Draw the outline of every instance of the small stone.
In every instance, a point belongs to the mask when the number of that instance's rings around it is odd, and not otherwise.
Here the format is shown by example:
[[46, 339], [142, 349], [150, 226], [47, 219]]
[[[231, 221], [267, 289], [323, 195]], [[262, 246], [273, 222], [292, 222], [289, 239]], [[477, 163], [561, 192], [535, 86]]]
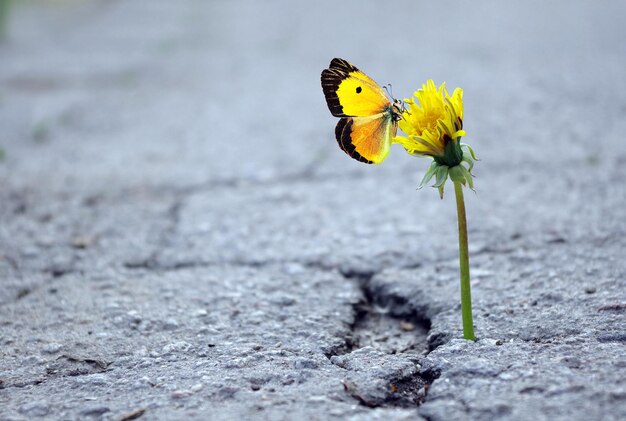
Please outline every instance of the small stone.
[[585, 293], [590, 294], [594, 294], [596, 292], [596, 288], [594, 287], [589, 287], [585, 288]]
[[45, 364], [46, 364], [48, 360], [40, 358], [34, 355], [31, 355], [26, 357], [22, 360], [22, 364], [38, 365]]
[[209, 315], [208, 314], [207, 310], [203, 309], [199, 309], [195, 311], [194, 314], [195, 317], [203, 317], [207, 315]]
[[145, 389], [154, 386], [154, 383], [146, 376], [144, 376], [133, 383], [133, 389]]
[[109, 408], [105, 406], [94, 406], [80, 411], [80, 414], [84, 416], [96, 416], [94, 417], [100, 416], [105, 413], [110, 412]]
[[110, 382], [107, 374], [96, 373], [90, 374], [79, 376], [73, 377], [74, 381], [78, 387], [83, 387], [84, 385], [101, 386], [109, 384]]
[[127, 313], [132, 323], [140, 323], [142, 320], [142, 318], [137, 310], [131, 310], [127, 312]]
[[47, 402], [43, 401], [34, 401], [36, 402], [31, 402], [23, 405], [19, 408], [19, 412], [30, 417], [35, 416], [46, 416], [49, 412], [49, 406]]
[[562, 358], [559, 361], [569, 368], [578, 369], [582, 367], [583, 366], [583, 362], [578, 358], [570, 356], [566, 356]]
[[42, 349], [43, 352], [49, 354], [53, 354], [57, 353], [61, 350], [63, 346], [61, 344], [57, 343], [50, 343], [45, 345]]
[[120, 303], [116, 302], [110, 302], [105, 305], [105, 310], [110, 311], [114, 310], [118, 310], [121, 306]]
[[285, 272], [292, 275], [301, 273], [305, 270], [304, 266], [298, 263], [290, 263], [285, 266]]
[[302, 369], [315, 369], [319, 367], [319, 366], [317, 362], [311, 359], [300, 357], [301, 358], [297, 358], [294, 364], [294, 368], [299, 370]]
[[297, 301], [294, 297], [283, 296], [273, 302], [276, 304], [282, 307], [287, 307], [292, 306], [297, 303]]
[[128, 413], [127, 413], [120, 418], [121, 421], [127, 421], [134, 420], [139, 418], [146, 412], [146, 408], [140, 408], [136, 410]]
[[173, 391], [170, 396], [171, 396], [172, 399], [182, 399], [190, 396], [194, 393], [192, 391], [188, 390], [175, 390], [177, 391]]
[[613, 400], [618, 401], [622, 401], [626, 400], [626, 390], [622, 389], [617, 389], [619, 390], [612, 391], [609, 393], [609, 397]]
[[95, 238], [91, 236], [77, 236], [72, 239], [71, 243], [72, 247], [76, 248], [77, 249], [85, 249], [91, 246], [95, 243]]
[[179, 323], [176, 320], [172, 318], [168, 318], [168, 319], [164, 321], [162, 325], [163, 329], [168, 330], [174, 330], [180, 327]]
[[406, 331], [412, 331], [415, 329], [415, 325], [413, 323], [406, 321], [402, 321], [401, 320], [400, 325], [401, 330]]
[[191, 387], [190, 390], [194, 393], [196, 393], [203, 389], [203, 385], [202, 383], [198, 383]]
[[162, 350], [162, 352], [164, 355], [181, 352], [185, 352], [189, 351], [192, 347], [192, 345], [187, 342], [183, 341], [177, 341], [179, 342], [172, 343], [164, 346]]
[[233, 396], [240, 390], [236, 387], [232, 386], [223, 386], [218, 391], [218, 395], [223, 399], [227, 399], [235, 397]]

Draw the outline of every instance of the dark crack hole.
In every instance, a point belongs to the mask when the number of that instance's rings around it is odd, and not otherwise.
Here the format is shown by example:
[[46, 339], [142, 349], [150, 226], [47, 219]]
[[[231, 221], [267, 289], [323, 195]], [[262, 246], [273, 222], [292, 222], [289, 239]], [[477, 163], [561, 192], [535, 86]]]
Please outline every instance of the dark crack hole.
[[437, 378], [439, 373], [420, 371], [418, 362], [432, 349], [429, 343], [428, 335], [432, 324], [429, 319], [410, 306], [408, 301], [403, 297], [386, 293], [381, 290], [371, 288], [371, 280], [377, 272], [371, 271], [356, 272], [358, 271], [342, 271], [344, 277], [358, 284], [363, 294], [363, 299], [354, 306], [355, 318], [343, 345], [334, 350], [329, 357], [334, 362], [332, 355], [346, 355], [366, 347], [370, 347], [385, 354], [406, 357], [418, 366], [418, 371], [409, 375], [383, 379], [385, 387], [372, 386], [382, 384], [373, 379], [372, 384], [344, 381], [344, 388], [347, 394], [365, 407], [406, 407], [419, 406], [425, 401], [430, 384]]
[[368, 346], [388, 354], [413, 354], [417, 356], [425, 355], [429, 351], [428, 336], [431, 324], [429, 319], [419, 314], [409, 306], [406, 300], [401, 297], [384, 295], [380, 295], [370, 287], [371, 280], [376, 272], [357, 272], [351, 271], [343, 273], [344, 277], [357, 282], [363, 293], [363, 300], [355, 305], [355, 319], [351, 329], [351, 334], [346, 339], [344, 354], [366, 346]]

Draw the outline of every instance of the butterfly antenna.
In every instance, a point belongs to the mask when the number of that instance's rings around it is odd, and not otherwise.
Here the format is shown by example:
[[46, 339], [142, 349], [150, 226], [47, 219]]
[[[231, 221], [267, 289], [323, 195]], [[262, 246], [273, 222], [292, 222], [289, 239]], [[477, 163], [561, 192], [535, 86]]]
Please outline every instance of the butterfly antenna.
[[388, 92], [393, 100], [394, 99], [395, 99], [393, 95], [392, 86], [392, 84], [390, 83], [387, 85], [389, 86], [389, 90]]
[[384, 85], [383, 88], [386, 92], [388, 96], [390, 96], [393, 100], [393, 97], [390, 92], [388, 88], [388, 85]]

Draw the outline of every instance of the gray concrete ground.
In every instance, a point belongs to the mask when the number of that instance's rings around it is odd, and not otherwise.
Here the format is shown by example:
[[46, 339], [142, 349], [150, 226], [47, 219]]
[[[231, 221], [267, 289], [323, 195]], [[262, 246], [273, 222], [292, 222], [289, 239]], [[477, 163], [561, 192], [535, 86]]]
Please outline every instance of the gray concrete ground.
[[[616, 420], [626, 418], [626, 236], [625, 213], [626, 52], [623, 2], [569, 1], [539, 2], [342, 2], [72, 1], [13, 1], [0, 51], [0, 219], [0, 419], [165, 419], [532, 420]], [[467, 139], [482, 159], [475, 169], [478, 194], [467, 194], [477, 343], [461, 340], [454, 197], [439, 200], [435, 189], [414, 190], [429, 160], [412, 158], [395, 146], [384, 165], [372, 168], [345, 157], [332, 138], [335, 121], [328, 113], [319, 84], [319, 73], [335, 55], [353, 61], [381, 83], [393, 82], [396, 96], [406, 97], [429, 77], [465, 89]]]

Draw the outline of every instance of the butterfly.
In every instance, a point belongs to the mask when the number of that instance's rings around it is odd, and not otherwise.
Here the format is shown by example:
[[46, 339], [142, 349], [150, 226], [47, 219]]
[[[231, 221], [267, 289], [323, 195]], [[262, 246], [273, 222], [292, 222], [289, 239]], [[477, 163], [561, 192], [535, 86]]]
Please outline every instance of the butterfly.
[[321, 83], [328, 107], [332, 115], [340, 118], [335, 130], [336, 139], [341, 149], [352, 158], [368, 164], [379, 164], [385, 159], [389, 152], [392, 141], [397, 132], [398, 122], [402, 117], [404, 106], [401, 100], [389, 100], [382, 88], [372, 79], [346, 60], [338, 58], [334, 58], [327, 69], [323, 70], [321, 74]]

